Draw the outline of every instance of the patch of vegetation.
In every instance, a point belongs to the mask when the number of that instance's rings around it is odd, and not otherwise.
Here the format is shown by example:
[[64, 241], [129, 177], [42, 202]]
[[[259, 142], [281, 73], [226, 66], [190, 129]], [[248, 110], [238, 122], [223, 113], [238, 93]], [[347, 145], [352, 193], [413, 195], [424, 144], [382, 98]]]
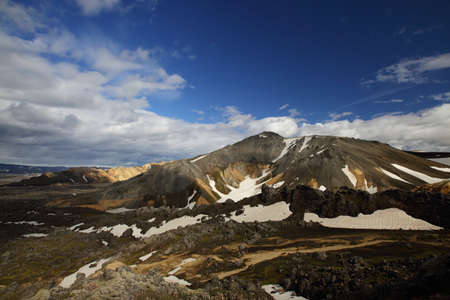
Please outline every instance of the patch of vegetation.
[[70, 232], [65, 232], [43, 238], [22, 238], [11, 241], [2, 247], [2, 255], [1, 259], [3, 267], [0, 270], [0, 285], [8, 285], [14, 282], [20, 284], [28, 282], [44, 281], [65, 276], [77, 271], [82, 266], [100, 257], [106, 257], [111, 256], [116, 252], [111, 249], [105, 249], [99, 244], [97, 239], [88, 235]]

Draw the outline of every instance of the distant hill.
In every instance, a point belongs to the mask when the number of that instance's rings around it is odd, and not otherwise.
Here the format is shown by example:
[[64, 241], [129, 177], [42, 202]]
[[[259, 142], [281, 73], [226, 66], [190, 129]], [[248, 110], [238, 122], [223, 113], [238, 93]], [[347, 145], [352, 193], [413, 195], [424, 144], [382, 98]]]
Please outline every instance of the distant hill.
[[66, 168], [68, 167], [60, 166], [56, 166], [52, 167], [46, 166], [28, 166], [24, 165], [6, 164], [0, 164], [0, 174], [24, 174], [37, 173], [56, 172], [64, 170], [68, 169]]
[[404, 151], [406, 152], [420, 157], [429, 159], [444, 158], [450, 158], [450, 152], [427, 152], [409, 151]]

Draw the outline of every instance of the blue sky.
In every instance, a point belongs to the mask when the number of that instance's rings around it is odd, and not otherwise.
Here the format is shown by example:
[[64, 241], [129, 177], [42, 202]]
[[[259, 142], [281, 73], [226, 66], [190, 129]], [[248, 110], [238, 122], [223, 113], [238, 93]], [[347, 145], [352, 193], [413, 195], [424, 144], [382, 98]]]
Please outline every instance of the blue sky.
[[142, 164], [151, 161], [177, 159], [207, 152], [265, 130], [272, 130], [286, 137], [310, 134], [326, 134], [379, 140], [404, 149], [450, 151], [450, 22], [448, 17], [449, 1], [378, 1], [371, 4], [359, 1], [240, 1], [102, 0], [22, 1], [0, 0], [0, 155], [2, 162], [37, 164], [96, 165]]

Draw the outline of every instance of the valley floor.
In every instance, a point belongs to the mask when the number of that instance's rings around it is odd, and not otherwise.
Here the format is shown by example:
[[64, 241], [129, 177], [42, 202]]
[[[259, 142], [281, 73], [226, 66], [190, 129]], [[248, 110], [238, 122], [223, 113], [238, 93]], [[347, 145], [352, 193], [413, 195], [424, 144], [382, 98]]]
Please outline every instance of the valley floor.
[[[137, 224], [143, 228], [157, 222], [191, 213], [191, 210], [170, 209], [166, 208], [133, 210], [113, 214], [72, 207], [58, 208], [47, 206], [48, 201], [54, 201], [58, 194], [95, 191], [96, 187], [84, 188], [74, 187], [69, 190], [29, 191], [33, 196], [28, 200], [15, 189], [10, 194], [15, 201], [1, 200], [2, 210], [0, 229], [0, 299], [248, 299], [282, 299], [280, 295], [287, 291], [309, 299], [444, 299], [450, 295], [449, 281], [450, 269], [450, 230], [426, 231], [333, 229], [302, 221], [292, 217], [279, 221], [240, 223], [233, 221], [224, 222], [223, 218], [206, 218], [195, 224], [143, 238], [135, 238], [131, 229], [118, 236], [106, 231], [99, 232], [91, 229], [120, 224]], [[278, 293], [268, 294], [261, 286], [270, 291], [274, 284]], [[51, 198], [40, 200], [34, 196], [43, 193]]]

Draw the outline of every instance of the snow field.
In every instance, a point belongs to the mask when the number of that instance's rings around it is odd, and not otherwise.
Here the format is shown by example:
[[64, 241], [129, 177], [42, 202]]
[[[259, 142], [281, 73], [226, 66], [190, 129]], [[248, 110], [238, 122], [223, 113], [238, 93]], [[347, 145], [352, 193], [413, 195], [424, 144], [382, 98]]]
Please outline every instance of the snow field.
[[443, 228], [431, 224], [423, 220], [414, 218], [415, 217], [410, 216], [400, 209], [394, 208], [388, 208], [390, 209], [378, 210], [368, 215], [360, 214], [356, 217], [346, 216], [340, 216], [333, 218], [322, 218], [313, 213], [305, 213], [304, 221], [312, 221], [320, 223], [325, 227], [338, 228], [369, 229], [381, 229], [396, 230], [400, 229], [405, 230], [439, 230]]
[[289, 204], [283, 201], [266, 206], [260, 205], [252, 207], [249, 205], [245, 205], [243, 208], [243, 213], [239, 215], [236, 215], [236, 212], [233, 212], [229, 218], [226, 218], [226, 221], [233, 220], [240, 223], [247, 222], [251, 222], [258, 221], [256, 222], [275, 221], [280, 221], [285, 219], [289, 217], [292, 213], [289, 209]]

